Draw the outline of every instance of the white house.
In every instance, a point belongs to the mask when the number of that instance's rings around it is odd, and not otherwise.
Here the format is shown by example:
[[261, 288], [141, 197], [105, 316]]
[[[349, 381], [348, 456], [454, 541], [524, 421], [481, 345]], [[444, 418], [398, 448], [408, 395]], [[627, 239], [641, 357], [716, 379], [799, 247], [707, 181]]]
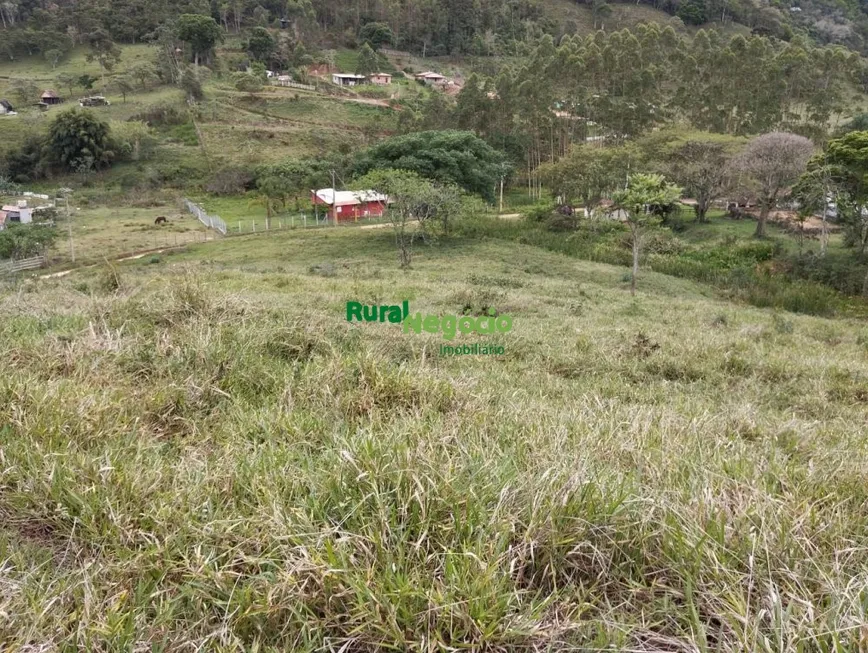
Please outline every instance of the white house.
[[7, 225], [11, 223], [15, 223], [28, 224], [32, 222], [33, 209], [28, 207], [26, 201], [22, 200], [15, 205], [4, 205], [0, 211], [0, 223]]
[[332, 76], [333, 83], [340, 86], [354, 86], [362, 84], [366, 81], [366, 77], [362, 75], [339, 73], [334, 73]]

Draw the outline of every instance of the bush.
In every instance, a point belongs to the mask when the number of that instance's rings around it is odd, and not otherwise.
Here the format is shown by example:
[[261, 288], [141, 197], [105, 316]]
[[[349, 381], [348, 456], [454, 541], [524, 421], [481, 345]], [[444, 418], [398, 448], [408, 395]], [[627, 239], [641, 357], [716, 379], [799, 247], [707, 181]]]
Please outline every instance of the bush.
[[578, 221], [575, 215], [571, 216], [559, 214], [556, 214], [546, 219], [545, 226], [548, 231], [555, 232], [566, 232], [575, 231], [578, 226]]
[[189, 112], [184, 108], [173, 104], [165, 103], [148, 106], [136, 115], [132, 116], [129, 120], [143, 122], [152, 127], [179, 125], [189, 122]]
[[59, 234], [54, 226], [26, 225], [18, 225], [14, 223], [0, 232], [0, 259], [18, 259], [36, 256], [41, 254], [53, 244]]
[[544, 222], [548, 220], [553, 216], [555, 209], [554, 204], [547, 203], [532, 206], [524, 212], [525, 219], [531, 222]]

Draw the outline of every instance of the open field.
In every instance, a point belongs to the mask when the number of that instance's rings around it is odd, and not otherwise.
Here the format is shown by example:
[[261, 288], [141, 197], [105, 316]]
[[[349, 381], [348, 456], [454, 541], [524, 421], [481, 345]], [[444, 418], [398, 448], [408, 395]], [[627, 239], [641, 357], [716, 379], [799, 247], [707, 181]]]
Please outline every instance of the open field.
[[[584, 262], [515, 242], [458, 240], [418, 250], [412, 271], [399, 273], [390, 232], [351, 228], [233, 239], [53, 280], [24, 281], [0, 294], [0, 434], [0, 639], [9, 650], [406, 650], [857, 651], [865, 630], [868, 538], [868, 395], [868, 334], [864, 322], [783, 314], [717, 301], [708, 287], [654, 273], [644, 274], [636, 301], [626, 293], [622, 268]], [[492, 342], [506, 347], [503, 357], [442, 357], [442, 336], [405, 334], [398, 325], [346, 323], [346, 301], [392, 304], [404, 299], [417, 311], [445, 315], [495, 308], [514, 317], [514, 331], [486, 338], [461, 336], [453, 343]]]

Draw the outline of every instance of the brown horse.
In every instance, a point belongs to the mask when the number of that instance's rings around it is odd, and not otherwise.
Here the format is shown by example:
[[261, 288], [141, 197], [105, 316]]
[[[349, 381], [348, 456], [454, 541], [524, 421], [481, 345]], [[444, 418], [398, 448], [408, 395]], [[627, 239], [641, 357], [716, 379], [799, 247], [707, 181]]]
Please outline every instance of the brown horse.
[[156, 225], [160, 225], [167, 224], [168, 222], [167, 218], [163, 216], [159, 216], [161, 217], [157, 217], [154, 223]]

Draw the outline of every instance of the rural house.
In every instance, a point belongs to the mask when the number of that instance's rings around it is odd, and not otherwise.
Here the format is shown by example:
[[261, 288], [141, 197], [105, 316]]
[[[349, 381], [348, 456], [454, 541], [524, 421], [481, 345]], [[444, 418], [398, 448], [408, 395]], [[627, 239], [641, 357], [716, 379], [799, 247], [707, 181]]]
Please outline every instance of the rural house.
[[360, 218], [379, 217], [383, 215], [389, 200], [387, 196], [372, 190], [360, 191], [339, 191], [330, 188], [312, 191], [312, 202], [319, 206], [328, 206], [327, 213], [329, 220], [336, 222], [345, 222], [356, 221]]
[[28, 207], [26, 201], [20, 201], [15, 205], [3, 205], [0, 211], [0, 221], [5, 226], [11, 223], [15, 223], [28, 224], [32, 222], [33, 209]]
[[15, 113], [14, 107], [5, 99], [0, 99], [0, 115], [13, 114]]
[[428, 85], [446, 85], [448, 81], [446, 77], [434, 72], [429, 71], [415, 75], [416, 79]]
[[63, 99], [59, 97], [55, 91], [50, 89], [46, 89], [41, 96], [41, 103], [48, 105], [54, 105], [62, 103]]
[[377, 85], [392, 85], [392, 75], [387, 73], [377, 73], [373, 74], [368, 78], [371, 83]]
[[332, 74], [333, 83], [340, 86], [348, 86], [350, 87], [362, 84], [366, 81], [366, 77], [362, 75], [339, 73]]

